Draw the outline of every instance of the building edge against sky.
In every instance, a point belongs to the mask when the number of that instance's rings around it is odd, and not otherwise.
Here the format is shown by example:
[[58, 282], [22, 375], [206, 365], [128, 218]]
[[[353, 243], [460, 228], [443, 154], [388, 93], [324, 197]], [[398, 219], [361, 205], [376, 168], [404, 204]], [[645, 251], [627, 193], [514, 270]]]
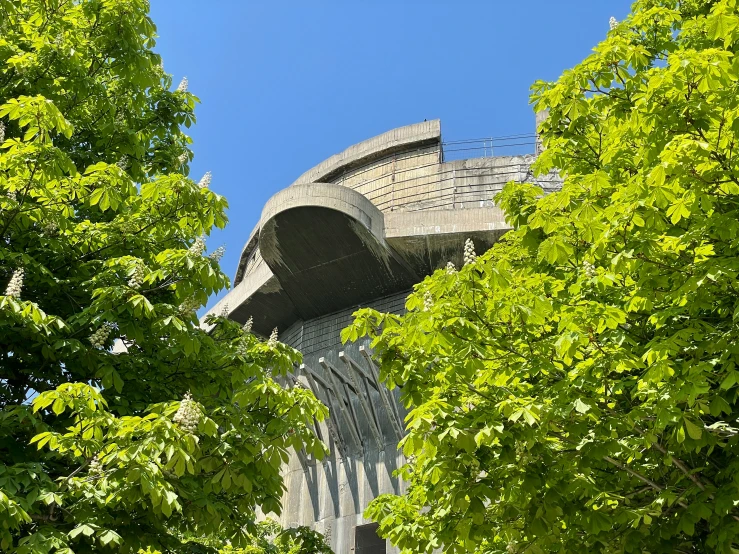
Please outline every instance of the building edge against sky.
[[[361, 515], [370, 501], [382, 493], [402, 493], [405, 485], [392, 475], [405, 461], [396, 446], [403, 435], [405, 413], [396, 390], [390, 391], [381, 384], [367, 341], [341, 345], [340, 333], [358, 307], [370, 306], [385, 312], [402, 313], [408, 291], [428, 274], [450, 262], [461, 266], [464, 241], [471, 237], [478, 253], [489, 249], [509, 227], [492, 197], [509, 181], [536, 182], [548, 193], [562, 185], [556, 172], [534, 178], [530, 168], [541, 146], [534, 134], [443, 143], [439, 119], [394, 129], [350, 147], [315, 166], [266, 202], [260, 220], [246, 240], [235, 276], [233, 289], [207, 313], [224, 314], [239, 322], [253, 321], [253, 332], [265, 336], [278, 328], [280, 340], [302, 352], [303, 362], [289, 385], [310, 388], [330, 409], [330, 418], [315, 428], [331, 453], [321, 462], [295, 451], [283, 472], [286, 488], [281, 523], [286, 526], [306, 525], [324, 533], [336, 554], [397, 551], [378, 540]], [[535, 153], [520, 155], [497, 155], [508, 148], [528, 147]]]

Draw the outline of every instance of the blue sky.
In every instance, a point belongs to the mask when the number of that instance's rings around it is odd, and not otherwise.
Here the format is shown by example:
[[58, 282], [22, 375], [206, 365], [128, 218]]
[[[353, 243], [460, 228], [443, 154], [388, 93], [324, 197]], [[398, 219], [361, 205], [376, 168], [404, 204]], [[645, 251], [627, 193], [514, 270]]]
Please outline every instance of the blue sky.
[[183, 75], [188, 77], [191, 91], [203, 101], [196, 111], [198, 123], [191, 131], [195, 156], [190, 175], [197, 180], [206, 170], [213, 173], [212, 189], [228, 198], [230, 224], [208, 239], [209, 251], [225, 244], [224, 270], [232, 279], [241, 249], [256, 222], [266, 200], [315, 164], [357, 142], [396, 127], [440, 117], [444, 140], [513, 135], [534, 132], [534, 115], [528, 103], [529, 86], [537, 79], [552, 80], [586, 56], [606, 34], [610, 15], [622, 20], [629, 10], [629, 0], [394, 0], [319, 0], [312, 2], [261, 0], [153, 0], [151, 13], [159, 32], [156, 50], [163, 56], [165, 70], [173, 75], [175, 87]]

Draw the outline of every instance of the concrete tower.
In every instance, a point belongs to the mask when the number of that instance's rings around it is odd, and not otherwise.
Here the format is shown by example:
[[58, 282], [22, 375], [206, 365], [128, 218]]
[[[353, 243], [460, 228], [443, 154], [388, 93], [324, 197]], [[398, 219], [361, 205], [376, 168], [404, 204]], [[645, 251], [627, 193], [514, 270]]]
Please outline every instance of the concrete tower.
[[[405, 485], [392, 475], [405, 461], [396, 446], [403, 435], [405, 411], [398, 401], [398, 390], [390, 391], [381, 384], [367, 342], [341, 345], [340, 331], [349, 324], [356, 308], [369, 306], [385, 312], [402, 313], [408, 291], [427, 275], [451, 262], [460, 267], [465, 239], [472, 238], [479, 253], [489, 248], [508, 228], [501, 210], [491, 200], [507, 181], [533, 180], [530, 170], [535, 155], [497, 156], [493, 151], [517, 141], [536, 146], [535, 133], [499, 140], [492, 139], [443, 143], [438, 119], [395, 129], [355, 145], [313, 167], [266, 203], [260, 220], [245, 243], [231, 292], [210, 311], [219, 314], [226, 308], [231, 318], [243, 323], [252, 316], [254, 332], [266, 336], [277, 326], [282, 341], [303, 352], [303, 364], [297, 370], [297, 385], [308, 387], [330, 408], [331, 416], [316, 430], [330, 449], [330, 456], [319, 462], [297, 451], [284, 469], [285, 485], [281, 523], [285, 526], [308, 525], [325, 534], [336, 554], [362, 554], [394, 552], [361, 515], [370, 501], [382, 493], [402, 493]], [[546, 192], [560, 187], [560, 179], [555, 173], [537, 179]], [[448, 161], [468, 152], [483, 156]]]

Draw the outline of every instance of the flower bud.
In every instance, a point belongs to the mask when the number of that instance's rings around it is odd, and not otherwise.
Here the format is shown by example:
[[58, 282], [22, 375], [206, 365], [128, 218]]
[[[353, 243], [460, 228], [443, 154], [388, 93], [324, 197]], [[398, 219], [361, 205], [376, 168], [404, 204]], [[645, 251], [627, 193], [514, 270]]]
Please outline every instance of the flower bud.
[[95, 348], [101, 349], [105, 347], [105, 344], [111, 334], [112, 330], [116, 328], [116, 324], [109, 322], [105, 322], [102, 326], [97, 329], [89, 338], [91, 345]]
[[473, 264], [476, 260], [477, 256], [475, 252], [475, 247], [473, 242], [469, 237], [465, 242], [464, 248], [464, 252], [463, 256], [465, 265]]

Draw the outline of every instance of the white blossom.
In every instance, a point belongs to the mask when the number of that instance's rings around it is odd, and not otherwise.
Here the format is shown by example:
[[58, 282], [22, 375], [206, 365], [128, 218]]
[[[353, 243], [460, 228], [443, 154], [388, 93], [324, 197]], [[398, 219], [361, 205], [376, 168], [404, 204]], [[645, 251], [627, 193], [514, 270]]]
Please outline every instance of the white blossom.
[[613, 30], [617, 27], [618, 23], [618, 22], [615, 17], [611, 16], [609, 20], [609, 25], [611, 30]]
[[247, 356], [248, 354], [248, 346], [245, 340], [240, 340], [236, 351], [237, 355], [243, 356]]
[[446, 273], [451, 275], [455, 273], [456, 272], [456, 268], [453, 262], [449, 261], [446, 266]]
[[196, 238], [192, 245], [190, 246], [188, 251], [190, 255], [197, 256], [201, 256], [206, 248], [204, 237], [200, 237]]
[[128, 156], [124, 155], [123, 155], [116, 164], [120, 169], [125, 171], [128, 167], [129, 165], [129, 160]]
[[109, 322], [105, 322], [102, 326], [97, 329], [89, 338], [90, 342], [94, 348], [104, 348], [106, 342], [112, 331], [112, 330], [116, 328], [116, 324]]
[[216, 249], [216, 250], [209, 254], [209, 258], [214, 261], [219, 262], [225, 252], [225, 246], [221, 246]]
[[210, 185], [212, 178], [212, 173], [208, 170], [203, 176], [199, 182], [198, 185], [200, 189], [206, 188]]
[[424, 295], [424, 306], [423, 311], [429, 311], [432, 309], [433, 305], [433, 297], [429, 291], [426, 291]]
[[0, 122], [0, 143], [1, 145], [4, 141], [5, 137], [5, 126], [3, 122], [1, 120]]
[[88, 473], [94, 476], [98, 476], [102, 475], [103, 471], [103, 466], [100, 461], [96, 454], [89, 463], [89, 468]]
[[278, 329], [279, 328], [275, 327], [272, 332], [269, 338], [268, 342], [268, 346], [273, 347], [277, 346], [278, 338]]
[[178, 162], [182, 165], [186, 164], [189, 160], [189, 157], [187, 152], [183, 152], [178, 158]]
[[588, 278], [594, 278], [596, 275], [596, 269], [594, 265], [587, 261], [583, 261], [583, 266], [585, 273]]
[[173, 419], [174, 422], [179, 425], [182, 430], [188, 433], [194, 433], [198, 425], [200, 417], [200, 411], [197, 405], [193, 400], [189, 392], [184, 395], [184, 396], [176, 413]]
[[187, 92], [189, 83], [187, 77], [183, 77], [177, 89], [178, 92]]
[[5, 296], [20, 298], [20, 296], [23, 284], [24, 274], [24, 270], [22, 267], [18, 267], [13, 273], [5, 291]]
[[469, 237], [465, 242], [464, 248], [464, 252], [463, 256], [465, 265], [471, 264], [475, 262], [477, 257], [475, 251], [475, 247], [473, 242]]
[[197, 310], [201, 305], [199, 301], [193, 296], [184, 300], [178, 309], [179, 313], [183, 315], [186, 315]]
[[144, 269], [141, 264], [137, 263], [131, 276], [128, 281], [128, 286], [133, 289], [138, 289], [143, 284], [144, 276]]
[[254, 317], [250, 316], [242, 328], [245, 333], [250, 333], [252, 329], [253, 325], [253, 318]]
[[14, 201], [18, 200], [17, 199], [17, 196], [15, 191], [8, 191], [6, 196]]
[[58, 226], [56, 222], [52, 221], [48, 221], [43, 225], [42, 229], [44, 233], [48, 235], [52, 235], [55, 234], [58, 229]]

